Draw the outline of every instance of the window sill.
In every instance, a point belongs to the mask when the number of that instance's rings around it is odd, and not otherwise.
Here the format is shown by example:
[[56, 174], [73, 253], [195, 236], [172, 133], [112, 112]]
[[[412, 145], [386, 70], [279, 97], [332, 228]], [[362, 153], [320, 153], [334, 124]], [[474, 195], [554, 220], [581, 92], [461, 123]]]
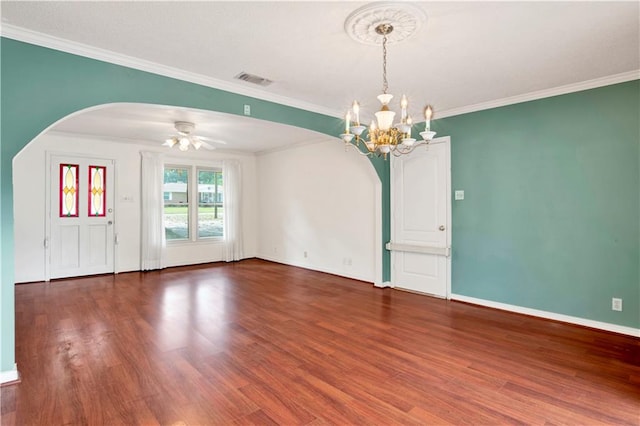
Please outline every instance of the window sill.
[[167, 241], [166, 244], [167, 247], [193, 246], [202, 245], [221, 245], [226, 241], [222, 238], [211, 238], [209, 239], [201, 239], [193, 241], [191, 240], [175, 240]]

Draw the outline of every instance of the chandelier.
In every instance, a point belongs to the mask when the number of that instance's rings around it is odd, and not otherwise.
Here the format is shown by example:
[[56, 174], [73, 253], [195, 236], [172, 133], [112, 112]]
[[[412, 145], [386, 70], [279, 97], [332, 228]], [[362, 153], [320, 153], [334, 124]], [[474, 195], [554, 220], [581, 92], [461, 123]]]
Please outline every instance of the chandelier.
[[[373, 28], [377, 34], [382, 36], [383, 67], [383, 81], [382, 94], [377, 96], [382, 108], [377, 112], [368, 129], [360, 122], [360, 106], [358, 101], [354, 101], [352, 107], [345, 115], [345, 131], [340, 136], [346, 147], [355, 147], [361, 154], [369, 156], [383, 156], [385, 160], [388, 154], [399, 156], [412, 152], [417, 146], [426, 145], [434, 138], [436, 132], [431, 131], [431, 120], [433, 116], [433, 109], [429, 104], [424, 108], [425, 128], [420, 134], [423, 139], [419, 141], [411, 137], [412, 119], [408, 113], [408, 102], [407, 97], [403, 95], [400, 102], [400, 120], [394, 124], [396, 113], [390, 109], [389, 104], [394, 95], [388, 94], [387, 67], [387, 39], [394, 29], [392, 23], [380, 23]], [[359, 147], [362, 142], [368, 150], [364, 153]], [[363, 135], [367, 130], [367, 137]]]

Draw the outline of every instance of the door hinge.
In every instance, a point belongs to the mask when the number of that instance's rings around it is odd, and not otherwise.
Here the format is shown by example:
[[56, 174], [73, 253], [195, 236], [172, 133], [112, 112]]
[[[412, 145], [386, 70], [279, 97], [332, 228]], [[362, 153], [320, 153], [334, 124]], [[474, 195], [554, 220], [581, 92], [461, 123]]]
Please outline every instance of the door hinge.
[[44, 244], [43, 244], [45, 249], [48, 249], [49, 247], [49, 239], [47, 238], [44, 239]]
[[119, 236], [120, 235], [116, 234], [114, 236], [114, 243], [117, 245], [119, 242]]

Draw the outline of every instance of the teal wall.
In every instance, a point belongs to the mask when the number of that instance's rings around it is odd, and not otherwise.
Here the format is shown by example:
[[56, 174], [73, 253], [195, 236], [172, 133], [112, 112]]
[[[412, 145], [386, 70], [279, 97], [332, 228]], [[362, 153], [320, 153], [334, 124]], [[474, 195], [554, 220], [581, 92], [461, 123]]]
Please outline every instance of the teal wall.
[[[2, 227], [1, 240], [1, 258], [0, 371], [13, 370], [15, 342], [13, 221], [12, 158], [27, 144], [50, 125], [73, 112], [97, 105], [118, 102], [132, 102], [181, 106], [241, 115], [245, 104], [251, 104], [252, 117], [302, 127], [336, 137], [342, 132], [344, 124], [340, 119], [157, 75], [7, 39], [2, 37], [0, 43], [1, 84], [1, 125], [0, 218]], [[389, 240], [389, 163], [374, 157], [371, 161], [382, 181], [383, 197], [383, 243]], [[390, 266], [389, 253], [383, 247], [383, 278], [388, 281]]]
[[[639, 80], [580, 92], [442, 119], [434, 123], [439, 135], [450, 135], [452, 150], [452, 187], [465, 191], [465, 201], [453, 201], [453, 255], [452, 292], [457, 294], [626, 326], [640, 328], [640, 173]], [[623, 312], [611, 311], [611, 297], [623, 298]]]
[[[465, 189], [466, 200], [453, 203], [453, 270], [452, 285], [453, 293], [633, 327], [640, 327], [639, 243], [640, 212], [639, 85], [637, 81], [434, 121], [439, 136], [451, 135], [452, 147], [453, 189]], [[0, 182], [1, 260], [0, 371], [13, 369], [15, 344], [14, 330], [12, 158], [29, 142], [50, 125], [69, 114], [88, 107], [112, 102], [135, 102], [181, 106], [241, 115], [244, 103], [251, 104], [253, 117], [302, 127], [334, 136], [341, 132], [343, 123], [339, 119], [2, 38], [0, 46], [1, 81]], [[379, 159], [371, 160], [383, 184], [383, 243], [390, 241], [389, 164]], [[624, 298], [624, 311], [620, 313], [610, 311], [611, 296]], [[383, 280], [390, 280], [389, 254], [383, 249]]]

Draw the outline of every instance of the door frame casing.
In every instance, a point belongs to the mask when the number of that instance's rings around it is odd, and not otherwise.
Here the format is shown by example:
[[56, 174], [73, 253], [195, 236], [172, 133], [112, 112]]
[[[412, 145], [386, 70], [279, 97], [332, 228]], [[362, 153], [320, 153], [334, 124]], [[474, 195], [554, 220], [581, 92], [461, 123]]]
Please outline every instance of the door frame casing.
[[51, 173], [52, 157], [61, 156], [72, 158], [91, 158], [111, 162], [113, 169], [113, 186], [112, 190], [113, 198], [113, 263], [113, 273], [118, 274], [118, 259], [117, 255], [118, 239], [118, 229], [117, 210], [116, 206], [118, 198], [117, 193], [117, 161], [112, 158], [107, 158], [79, 153], [73, 153], [57, 151], [47, 151], [45, 153], [45, 201], [45, 229], [43, 245], [44, 245], [44, 282], [51, 282], [51, 222], [52, 218], [51, 199], [52, 195], [51, 186], [51, 181], [52, 177]]
[[[451, 171], [451, 140], [449, 135], [444, 137], [436, 138], [429, 142], [430, 145], [441, 144], [445, 144], [446, 148], [445, 155], [445, 164], [446, 176], [445, 180], [446, 208], [446, 225], [445, 223], [447, 253], [445, 273], [446, 289], [445, 299], [451, 299], [452, 252], [452, 194]], [[389, 243], [393, 242], [395, 237], [395, 201], [394, 162], [390, 162], [390, 209], [391, 213], [390, 218], [390, 230], [391, 240]], [[391, 251], [391, 283], [390, 287], [395, 287], [395, 257], [392, 249]], [[425, 149], [420, 146], [415, 149]]]

